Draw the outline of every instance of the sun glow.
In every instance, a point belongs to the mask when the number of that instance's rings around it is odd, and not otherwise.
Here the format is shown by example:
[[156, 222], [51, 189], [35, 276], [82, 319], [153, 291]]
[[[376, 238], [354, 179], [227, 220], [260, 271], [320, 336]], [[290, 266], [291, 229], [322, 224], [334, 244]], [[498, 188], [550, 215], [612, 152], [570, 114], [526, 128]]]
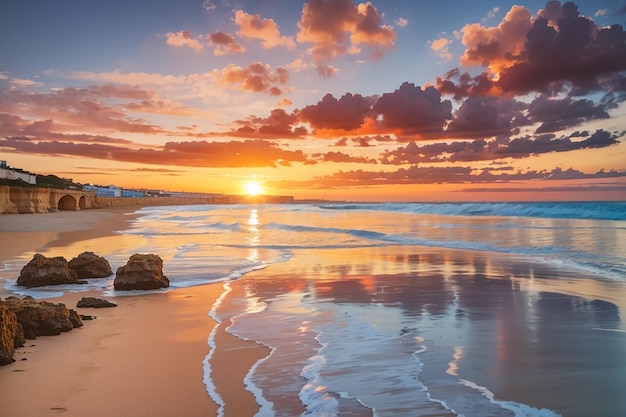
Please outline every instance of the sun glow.
[[249, 196], [255, 196], [263, 194], [263, 188], [261, 184], [255, 181], [249, 181], [245, 183], [244, 182], [244, 187], [245, 193]]

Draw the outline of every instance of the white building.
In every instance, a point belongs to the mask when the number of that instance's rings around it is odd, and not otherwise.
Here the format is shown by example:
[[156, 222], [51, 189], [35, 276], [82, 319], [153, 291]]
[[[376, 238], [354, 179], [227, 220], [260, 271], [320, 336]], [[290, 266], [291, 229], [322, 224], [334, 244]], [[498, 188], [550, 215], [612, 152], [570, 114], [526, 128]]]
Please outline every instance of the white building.
[[113, 185], [109, 185], [108, 187], [104, 187], [92, 185], [83, 185], [83, 189], [87, 191], [96, 192], [98, 196], [105, 197], [122, 197], [123, 191], [122, 187], [116, 187]]
[[0, 178], [4, 179], [13, 180], [20, 180], [33, 185], [36, 185], [37, 181], [37, 175], [24, 171], [20, 169], [15, 169], [8, 166], [6, 161], [0, 161]]

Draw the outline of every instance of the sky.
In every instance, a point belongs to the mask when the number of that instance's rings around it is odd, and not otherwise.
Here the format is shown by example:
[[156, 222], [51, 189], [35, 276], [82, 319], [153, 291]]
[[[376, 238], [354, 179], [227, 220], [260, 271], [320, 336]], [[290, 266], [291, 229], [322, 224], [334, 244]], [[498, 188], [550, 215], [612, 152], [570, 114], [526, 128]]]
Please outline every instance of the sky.
[[250, 182], [267, 194], [292, 196], [296, 198], [362, 201], [473, 201], [626, 200], [626, 4], [626, 0], [561, 1], [458, 1], [375, 0], [361, 3], [352, 0], [268, 1], [194, 0], [163, 1], [5, 0], [0, 3], [0, 158], [14, 167], [44, 175], [53, 174], [86, 184], [191, 192], [243, 194]]

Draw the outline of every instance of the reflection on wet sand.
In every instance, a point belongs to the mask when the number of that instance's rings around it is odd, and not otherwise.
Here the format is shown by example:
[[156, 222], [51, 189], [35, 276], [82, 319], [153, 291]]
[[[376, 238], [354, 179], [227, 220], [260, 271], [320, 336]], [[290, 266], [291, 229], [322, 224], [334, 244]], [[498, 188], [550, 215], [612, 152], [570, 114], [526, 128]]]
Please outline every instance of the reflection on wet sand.
[[[321, 347], [316, 340], [323, 340], [324, 370], [319, 374], [329, 388], [350, 380], [350, 373], [363, 379], [363, 372], [355, 369], [373, 365], [363, 362], [358, 350], [377, 342], [383, 356], [392, 354], [392, 348], [378, 336], [361, 346], [356, 339], [350, 341], [354, 352], [341, 352], [342, 336], [347, 344], [354, 318], [415, 349], [426, 348], [417, 356], [422, 365], [416, 376], [433, 397], [452, 405], [455, 398], [477, 393], [477, 387], [487, 387], [498, 399], [554, 410], [567, 416], [610, 415], [616, 410], [626, 410], [620, 391], [626, 384], [626, 340], [618, 306], [606, 300], [625, 297], [608, 282], [582, 278], [577, 274], [548, 265], [490, 253], [409, 247], [342, 249], [295, 252], [293, 262], [279, 264], [241, 279], [250, 295], [269, 306], [266, 310], [247, 315], [242, 311], [232, 330], [239, 336], [258, 340], [276, 350], [256, 371], [256, 383], [275, 405], [300, 391], [296, 374], [276, 376], [276, 369], [302, 369]], [[365, 409], [340, 398], [339, 406], [357, 415]], [[500, 406], [481, 404], [482, 413], [491, 407], [496, 415], [506, 415]], [[584, 297], [579, 294], [588, 284], [599, 297]], [[354, 382], [344, 390], [364, 392], [365, 388]], [[258, 326], [271, 324], [271, 336]], [[573, 405], [572, 398], [586, 398], [587, 409], [579, 400]], [[458, 403], [455, 410], [470, 406]], [[385, 387], [371, 387], [372, 392]], [[542, 291], [535, 288], [548, 288], [552, 291]]]

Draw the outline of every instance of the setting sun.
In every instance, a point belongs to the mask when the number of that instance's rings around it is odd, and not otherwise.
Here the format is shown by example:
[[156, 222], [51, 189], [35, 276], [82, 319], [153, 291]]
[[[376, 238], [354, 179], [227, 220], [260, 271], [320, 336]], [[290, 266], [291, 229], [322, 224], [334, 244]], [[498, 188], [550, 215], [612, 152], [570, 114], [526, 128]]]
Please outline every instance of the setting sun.
[[244, 188], [245, 192], [248, 196], [255, 196], [259, 195], [263, 193], [263, 189], [262, 185], [255, 181], [249, 181], [244, 184]]

